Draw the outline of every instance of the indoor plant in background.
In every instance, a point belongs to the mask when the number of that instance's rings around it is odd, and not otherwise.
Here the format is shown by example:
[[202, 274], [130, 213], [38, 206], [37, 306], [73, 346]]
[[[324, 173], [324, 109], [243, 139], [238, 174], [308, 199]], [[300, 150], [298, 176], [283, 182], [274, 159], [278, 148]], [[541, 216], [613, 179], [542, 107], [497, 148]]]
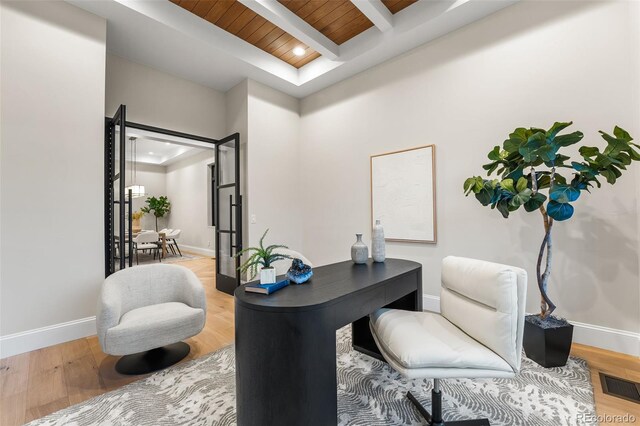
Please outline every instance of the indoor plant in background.
[[483, 166], [489, 176], [495, 171], [500, 178], [491, 180], [477, 176], [468, 178], [464, 183], [465, 196], [473, 192], [476, 198], [482, 205], [497, 209], [506, 218], [512, 212], [522, 207], [528, 212], [538, 211], [541, 215], [545, 233], [539, 251], [536, 272], [536, 276], [541, 298], [539, 315], [528, 315], [525, 322], [524, 347], [528, 357], [546, 367], [565, 365], [571, 346], [573, 326], [565, 320], [551, 315], [557, 307], [549, 297], [547, 290], [552, 262], [552, 230], [555, 221], [565, 221], [572, 217], [574, 210], [572, 203], [578, 200], [583, 191], [589, 192], [594, 185], [600, 188], [603, 180], [613, 185], [633, 161], [640, 161], [639, 145], [632, 143], [632, 137], [623, 129], [616, 126], [612, 135], [599, 131], [607, 146], [601, 151], [598, 147], [581, 146], [578, 151], [582, 158], [572, 162], [570, 157], [559, 153], [561, 149], [575, 144], [582, 140], [584, 133], [578, 132], [559, 134], [573, 122], [556, 123], [548, 130], [533, 128], [516, 128], [502, 146], [495, 146], [488, 156], [491, 162]]
[[272, 265], [274, 261], [285, 259], [291, 259], [291, 256], [274, 251], [280, 248], [289, 249], [284, 245], [271, 245], [265, 248], [263, 242], [269, 230], [268, 228], [259, 240], [259, 246], [246, 248], [237, 253], [235, 256], [239, 257], [245, 254], [251, 254], [239, 268], [240, 273], [249, 272], [249, 280], [252, 280], [256, 275], [260, 266], [260, 283], [265, 284], [276, 283], [276, 270]]
[[171, 206], [170, 202], [166, 196], [161, 196], [157, 198], [153, 196], [146, 199], [147, 206], [141, 208], [140, 210], [144, 213], [152, 213], [155, 217], [155, 230], [158, 231], [158, 219], [163, 217], [170, 212]]

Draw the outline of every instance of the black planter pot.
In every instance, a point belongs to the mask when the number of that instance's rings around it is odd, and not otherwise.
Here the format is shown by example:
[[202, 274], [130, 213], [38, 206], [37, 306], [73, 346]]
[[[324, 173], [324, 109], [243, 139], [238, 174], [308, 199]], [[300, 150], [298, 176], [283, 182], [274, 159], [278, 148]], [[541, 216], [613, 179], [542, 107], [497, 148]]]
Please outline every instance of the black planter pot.
[[528, 316], [525, 321], [523, 344], [526, 356], [545, 368], [558, 367], [565, 366], [571, 349], [573, 330], [573, 324], [567, 323], [558, 327], [549, 328], [545, 328], [536, 322], [532, 322]]

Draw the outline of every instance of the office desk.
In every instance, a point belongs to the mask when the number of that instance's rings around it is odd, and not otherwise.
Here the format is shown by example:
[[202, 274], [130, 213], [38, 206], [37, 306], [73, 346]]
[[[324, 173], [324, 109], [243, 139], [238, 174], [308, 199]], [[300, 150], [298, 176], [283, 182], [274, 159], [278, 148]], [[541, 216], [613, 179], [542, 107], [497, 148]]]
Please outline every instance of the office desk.
[[422, 311], [422, 295], [421, 264], [399, 259], [388, 259], [383, 263], [371, 263], [356, 265], [349, 261], [314, 268], [314, 275], [309, 283], [289, 286], [269, 296], [245, 292], [242, 286], [235, 290], [236, 394], [237, 421], [240, 426], [287, 426], [336, 425], [337, 419], [336, 330], [351, 323], [354, 349], [381, 358], [368, 326], [368, 314], [382, 307]]

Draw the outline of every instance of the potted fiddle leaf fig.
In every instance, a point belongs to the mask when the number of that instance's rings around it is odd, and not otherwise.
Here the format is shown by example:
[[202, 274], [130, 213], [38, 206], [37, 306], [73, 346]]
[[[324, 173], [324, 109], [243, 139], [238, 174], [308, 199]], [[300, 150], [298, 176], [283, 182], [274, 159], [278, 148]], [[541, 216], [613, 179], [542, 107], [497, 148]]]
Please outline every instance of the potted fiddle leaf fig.
[[157, 198], [153, 196], [147, 198], [146, 201], [147, 206], [142, 207], [140, 210], [144, 213], [152, 213], [155, 217], [155, 226], [157, 232], [158, 230], [158, 219], [163, 217], [170, 212], [171, 206], [170, 202], [166, 196], [161, 196]]
[[285, 259], [291, 259], [291, 256], [275, 251], [282, 248], [287, 249], [288, 247], [284, 245], [272, 245], [265, 247], [263, 242], [269, 229], [267, 229], [259, 241], [259, 246], [246, 248], [237, 253], [235, 256], [239, 257], [245, 254], [251, 254], [246, 260], [238, 269], [242, 274], [249, 272], [249, 280], [252, 280], [260, 270], [260, 284], [270, 284], [276, 282], [276, 269], [272, 266], [275, 261]]
[[491, 179], [476, 176], [468, 178], [464, 183], [465, 195], [473, 194], [482, 205], [498, 210], [504, 218], [522, 207], [527, 212], [538, 212], [542, 217], [544, 233], [537, 260], [536, 277], [541, 298], [539, 314], [526, 316], [523, 346], [528, 357], [545, 367], [564, 366], [567, 360], [571, 346], [573, 327], [568, 321], [551, 315], [556, 308], [547, 291], [552, 263], [552, 231], [554, 223], [568, 220], [574, 215], [574, 204], [584, 191], [589, 192], [593, 187], [601, 188], [603, 179], [609, 184], [614, 184], [632, 162], [640, 160], [639, 145], [635, 144], [627, 131], [616, 126], [613, 131], [613, 135], [600, 131], [601, 136], [607, 144], [603, 149], [591, 146], [581, 146], [578, 151], [581, 157], [573, 162], [569, 156], [559, 153], [563, 149], [579, 142], [584, 138], [581, 131], [559, 134], [573, 122], [557, 122], [548, 130], [533, 128], [516, 128], [501, 146], [495, 146], [488, 155], [490, 162], [482, 167], [489, 176], [495, 171], [499, 178]]

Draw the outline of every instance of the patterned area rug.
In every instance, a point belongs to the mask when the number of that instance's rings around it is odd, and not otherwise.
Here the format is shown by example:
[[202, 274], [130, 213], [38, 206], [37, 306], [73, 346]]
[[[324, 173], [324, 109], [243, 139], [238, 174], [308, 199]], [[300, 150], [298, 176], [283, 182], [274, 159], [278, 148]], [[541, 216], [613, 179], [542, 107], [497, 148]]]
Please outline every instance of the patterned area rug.
[[[233, 346], [229, 346], [203, 357], [157, 373], [144, 379], [37, 420], [28, 425], [134, 425], [138, 426], [181, 425], [235, 425], [235, 379]], [[590, 375], [585, 361], [572, 357], [564, 368], [545, 369], [525, 358], [520, 375], [513, 379], [455, 379], [442, 381], [444, 418], [451, 420], [485, 417], [489, 419], [492, 425], [500, 426], [591, 426], [596, 424], [579, 419], [595, 417], [595, 410]], [[338, 366], [338, 424], [343, 425], [375, 426], [423, 424], [405, 395], [407, 390], [423, 396], [422, 402], [430, 406], [429, 398], [431, 386], [428, 380], [406, 380], [384, 363], [352, 350], [350, 327], [345, 327], [337, 332]]]

